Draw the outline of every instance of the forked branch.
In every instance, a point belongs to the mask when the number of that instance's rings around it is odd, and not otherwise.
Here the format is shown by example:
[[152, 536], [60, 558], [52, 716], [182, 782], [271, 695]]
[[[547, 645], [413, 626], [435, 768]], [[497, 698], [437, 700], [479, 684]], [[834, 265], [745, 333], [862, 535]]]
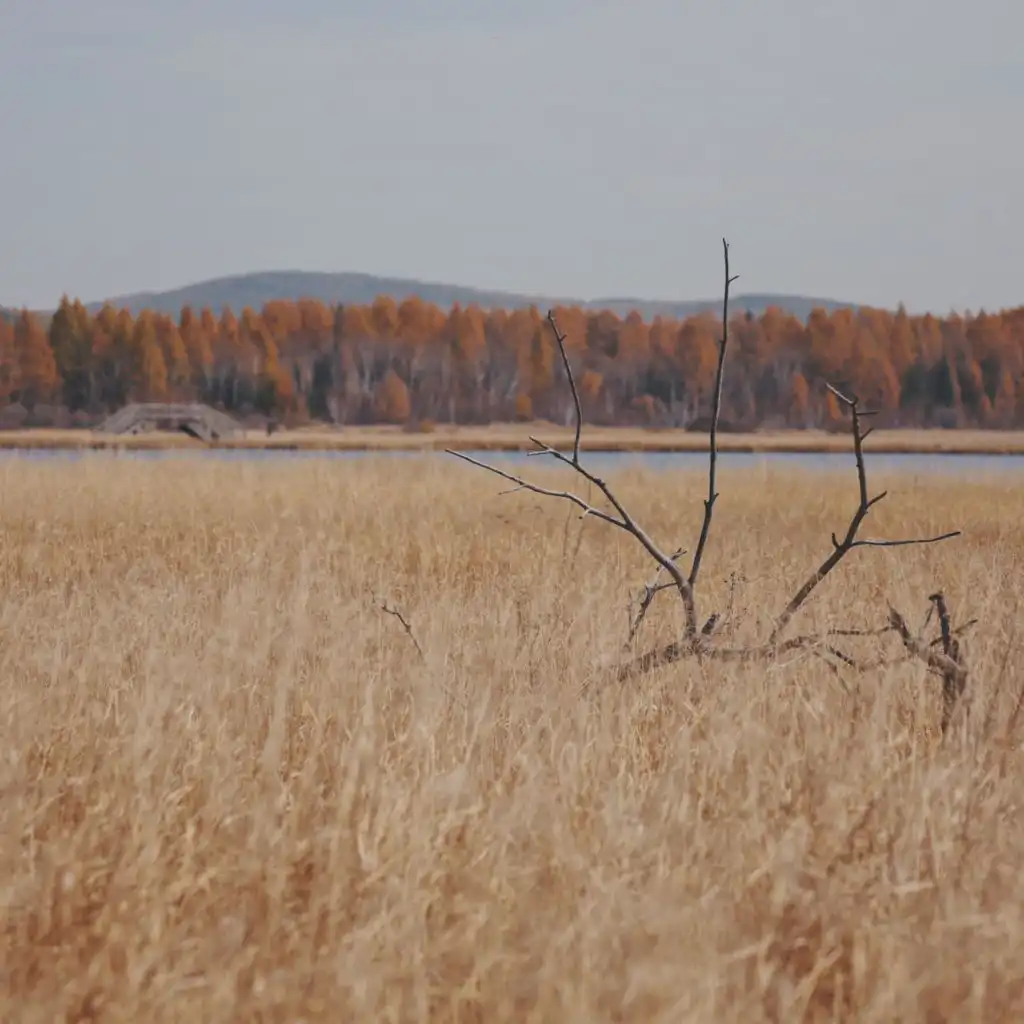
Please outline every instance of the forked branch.
[[[654, 580], [646, 584], [635, 616], [631, 616], [627, 646], [633, 642], [657, 593], [674, 588], [683, 603], [685, 624], [681, 639], [635, 658], [617, 670], [621, 679], [688, 657], [741, 661], [772, 659], [789, 652], [806, 651], [830, 662], [861, 670], [887, 663], [882, 658], [866, 663], [841, 650], [834, 641], [839, 637], [877, 637], [896, 631], [906, 652], [943, 676], [945, 700], [944, 729], [950, 709], [962, 692], [968, 675], [941, 594], [932, 596], [933, 607], [938, 611], [941, 633], [939, 641], [927, 642], [912, 634], [900, 614], [891, 609], [886, 626], [870, 630], [847, 629], [783, 639], [785, 631], [818, 586], [855, 547], [888, 548], [935, 544], [961, 535], [959, 529], [936, 536], [895, 539], [863, 539], [858, 534], [871, 509], [886, 497], [886, 491], [869, 497], [863, 445], [871, 430], [864, 431], [863, 421], [874, 413], [861, 407], [859, 399], [828, 385], [835, 398], [849, 411], [858, 485], [858, 502], [842, 539], [831, 535], [832, 550], [797, 590], [777, 618], [766, 642], [751, 647], [727, 647], [715, 642], [722, 618], [715, 613], [699, 626], [695, 592], [711, 528], [717, 493], [718, 435], [728, 341], [730, 287], [739, 277], [730, 273], [729, 243], [723, 238], [724, 276], [722, 323], [711, 412], [707, 493], [700, 533], [687, 574], [677, 565], [682, 549], [670, 555], [656, 543], [621, 502], [607, 482], [585, 467], [581, 454], [582, 407], [566, 344], [552, 311], [546, 318], [555, 339], [573, 400], [575, 422], [572, 454], [567, 454], [531, 436], [535, 449], [528, 456], [546, 456], [562, 463], [598, 489], [611, 508], [600, 508], [571, 491], [544, 487], [464, 453], [446, 448], [447, 453], [514, 483], [516, 488], [567, 501], [580, 510], [581, 517], [592, 516], [632, 535], [657, 565]], [[662, 572], [669, 582], [658, 582]], [[942, 653], [933, 648], [941, 642]]]
[[[664, 590], [673, 588], [675, 583], [658, 583], [662, 569], [659, 565], [651, 582], [646, 584], [635, 615], [631, 617], [627, 647], [634, 640], [655, 597]], [[673, 563], [685, 554], [684, 549], [679, 549], [671, 556]]]
[[[710, 528], [716, 499], [717, 439], [728, 337], [728, 311], [730, 287], [739, 275], [730, 275], [728, 242], [723, 237], [724, 276], [722, 333], [719, 343], [710, 432], [708, 496], [705, 500], [703, 523], [689, 572], [685, 576], [676, 561], [682, 552], [669, 556], [632, 517], [605, 481], [584, 467], [581, 460], [582, 409], [577, 386], [566, 347], [566, 338], [559, 328], [553, 312], [549, 311], [547, 320], [555, 339], [572, 396], [575, 416], [573, 449], [571, 457], [532, 436], [530, 440], [537, 447], [527, 455], [548, 456], [570, 467], [602, 493], [617, 515], [597, 508], [574, 493], [545, 488], [469, 455], [448, 448], [445, 452], [514, 483], [517, 488], [568, 501], [578, 507], [584, 516], [593, 516], [632, 535], [670, 579], [684, 606], [686, 643], [695, 652], [712, 630], [706, 626], [702, 631], [698, 624], [695, 589]], [[636, 618], [631, 625], [630, 635], [635, 636], [656, 594], [670, 587], [648, 586]]]
[[857, 538], [860, 528], [871, 509], [886, 497], [887, 492], [883, 491], [869, 498], [863, 443], [869, 433], [862, 430], [862, 419], [873, 414], [860, 409], [859, 399], [855, 395], [847, 396], [828, 383], [827, 388], [851, 413], [851, 427], [858, 482], [859, 501], [842, 540], [838, 539], [835, 533], [831, 534], [832, 551], [796, 592], [778, 618], [769, 639], [769, 645], [777, 642], [792, 619], [815, 589], [851, 550], [858, 547], [889, 548], [938, 543], [961, 535], [959, 530], [932, 537], [889, 540], [865, 540]]
[[[930, 644], [924, 645], [920, 637], [912, 636], [903, 617], [893, 607], [889, 609], [890, 623], [909, 652], [922, 661], [935, 673], [941, 675], [943, 683], [943, 697], [942, 732], [946, 732], [950, 724], [954, 710], [965, 690], [968, 676], [962, 650], [960, 636], [975, 620], [970, 621], [957, 629], [953, 628], [944, 593], [940, 591], [929, 596], [931, 607], [938, 615], [940, 632], [939, 637]], [[941, 644], [942, 653], [932, 649]]]

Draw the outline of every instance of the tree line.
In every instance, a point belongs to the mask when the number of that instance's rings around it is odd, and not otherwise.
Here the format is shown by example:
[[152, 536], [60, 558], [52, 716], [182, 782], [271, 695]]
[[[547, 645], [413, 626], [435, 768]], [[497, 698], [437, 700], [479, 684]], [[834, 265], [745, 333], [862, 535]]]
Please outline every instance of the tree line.
[[[259, 416], [289, 424], [316, 421], [350, 424], [391, 423], [427, 429], [431, 423], [484, 423], [543, 419], [563, 423], [572, 411], [556, 346], [543, 313], [534, 307], [511, 311], [452, 306], [448, 311], [413, 297], [400, 302], [381, 296], [369, 305], [328, 305], [311, 300], [276, 301], [240, 311], [183, 308], [178, 316], [103, 307], [95, 313], [66, 295], [48, 322], [25, 309], [0, 322], [0, 424], [87, 424], [131, 401], [202, 401], [242, 418]], [[1024, 307], [996, 313], [909, 316], [902, 307], [894, 312], [872, 309], [813, 310], [805, 322], [774, 307], [757, 316], [741, 312], [730, 318], [730, 367], [721, 412], [723, 428], [747, 430], [760, 427], [827, 428], [841, 424], [841, 412], [823, 385], [828, 380], [879, 410], [879, 426], [1024, 427]], [[597, 424], [701, 428], [710, 403], [721, 323], [712, 313], [677, 320], [564, 307], [553, 310], [573, 364], [585, 420]]]

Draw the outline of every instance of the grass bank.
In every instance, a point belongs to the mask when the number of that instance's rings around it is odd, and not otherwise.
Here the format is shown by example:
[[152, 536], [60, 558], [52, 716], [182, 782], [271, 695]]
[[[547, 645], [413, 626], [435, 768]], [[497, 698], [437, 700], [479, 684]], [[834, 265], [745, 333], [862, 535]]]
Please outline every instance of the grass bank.
[[[530, 435], [569, 449], [573, 438], [572, 430], [546, 423], [520, 425], [502, 424], [485, 426], [439, 427], [428, 433], [411, 433], [399, 427], [380, 426], [283, 430], [269, 436], [263, 431], [247, 431], [243, 437], [217, 442], [213, 447], [274, 450], [427, 451], [454, 448], [500, 451], [522, 451], [530, 447]], [[1024, 431], [944, 430], [899, 429], [874, 431], [864, 449], [881, 453], [1024, 454]], [[154, 433], [135, 435], [108, 435], [86, 430], [37, 429], [0, 431], [0, 449], [183, 449], [208, 447], [183, 433]], [[678, 430], [589, 427], [584, 432], [584, 449], [605, 452], [673, 452], [706, 451], [708, 442], [707, 435]], [[850, 439], [846, 433], [789, 430], [772, 432], [719, 435], [722, 451], [815, 453], [850, 450]]]

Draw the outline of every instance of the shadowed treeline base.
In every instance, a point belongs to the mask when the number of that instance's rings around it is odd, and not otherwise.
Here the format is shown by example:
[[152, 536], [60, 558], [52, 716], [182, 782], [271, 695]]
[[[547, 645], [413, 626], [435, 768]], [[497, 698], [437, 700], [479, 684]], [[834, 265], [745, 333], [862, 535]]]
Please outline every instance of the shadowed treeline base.
[[[868, 517], [865, 537], [964, 529], [964, 537], [935, 548], [854, 552], [801, 613], [801, 629], [880, 624], [889, 600], [919, 623], [932, 590], [943, 588], [959, 620], [981, 619], [968, 638], [972, 688], [945, 744], [939, 741], [939, 681], [905, 663], [838, 682], [820, 662], [801, 657], [771, 666], [683, 663], [625, 686], [592, 687], [620, 653], [629, 620], [625, 597], [651, 575], [639, 546], [619, 532], [525, 493], [498, 497], [499, 483], [468, 467], [393, 463], [145, 464], [85, 459], [69, 465], [0, 462], [0, 716], [7, 739], [0, 767], [0, 1020], [397, 1021], [1019, 1020], [1024, 1012], [1024, 818], [1018, 813], [1021, 749], [1019, 600], [1024, 553], [1019, 484], [872, 478], [892, 496]], [[724, 609], [735, 570], [737, 642], [761, 636], [857, 502], [853, 474], [724, 470], [702, 577], [701, 610]], [[661, 544], [691, 546], [700, 521], [704, 474], [622, 472], [612, 475], [620, 495]], [[677, 634], [679, 606], [665, 593], [647, 618], [641, 647]], [[375, 602], [386, 599], [406, 614], [425, 657]]]

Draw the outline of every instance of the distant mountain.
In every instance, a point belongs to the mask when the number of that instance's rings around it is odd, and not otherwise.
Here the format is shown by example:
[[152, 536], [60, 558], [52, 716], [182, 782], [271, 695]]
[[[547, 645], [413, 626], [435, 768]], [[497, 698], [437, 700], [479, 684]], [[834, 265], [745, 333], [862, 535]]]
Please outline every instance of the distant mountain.
[[[858, 304], [838, 300], [777, 293], [730, 294], [730, 312], [748, 312], [759, 316], [769, 307], [777, 307], [805, 321], [813, 309], [821, 308], [829, 312], [845, 308], [858, 309]], [[635, 309], [648, 321], [657, 316], [681, 318], [705, 312], [721, 312], [722, 297], [710, 299], [678, 301], [633, 299], [602, 299], [581, 303], [585, 308], [598, 309], [610, 309], [622, 317]]]
[[[474, 303], [487, 308], [503, 307], [512, 308], [546, 300], [517, 294], [397, 278], [382, 277], [357, 273], [334, 273], [291, 271], [267, 271], [217, 278], [168, 291], [135, 293], [106, 300], [116, 307], [126, 307], [134, 314], [144, 308], [166, 313], [178, 313], [185, 304], [198, 309], [208, 306], [218, 312], [227, 304], [238, 314], [246, 305], [258, 309], [268, 301], [307, 298], [330, 304], [368, 304], [382, 294], [400, 301], [415, 294], [427, 302], [447, 308], [457, 301], [463, 305]], [[102, 302], [88, 303], [90, 310], [101, 308]]]
[[[163, 292], [142, 292], [108, 299], [117, 308], [126, 307], [134, 314], [145, 308], [176, 316], [186, 304], [198, 310], [208, 306], [218, 313], [227, 304], [238, 314], [246, 305], [258, 309], [268, 301], [307, 298], [330, 304], [367, 304], [384, 294], [398, 302], [412, 296], [447, 309], [457, 302], [462, 305], [476, 304], [484, 308], [522, 308], [534, 304], [543, 310], [555, 304], [576, 305], [592, 310], [607, 309], [623, 316], [636, 309], [647, 321], [657, 315], [679, 318], [710, 310], [720, 310], [721, 298], [681, 301], [614, 298], [587, 300], [539, 296], [356, 273], [328, 273], [293, 271], [270, 271], [218, 278]], [[741, 294], [731, 297], [731, 310], [761, 314], [768, 306], [777, 306], [804, 320], [813, 308], [835, 309], [856, 306], [852, 303], [797, 295], [771, 294]], [[87, 304], [93, 312], [102, 307], [102, 301]]]

